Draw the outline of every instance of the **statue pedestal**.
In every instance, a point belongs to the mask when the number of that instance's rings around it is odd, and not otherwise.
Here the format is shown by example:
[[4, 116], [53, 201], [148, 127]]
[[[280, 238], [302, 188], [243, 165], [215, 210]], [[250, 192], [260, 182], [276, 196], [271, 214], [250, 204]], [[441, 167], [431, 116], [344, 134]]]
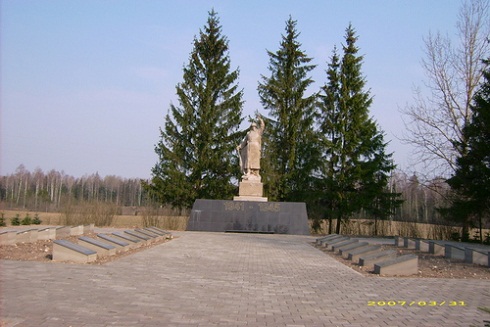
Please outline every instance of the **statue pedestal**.
[[259, 181], [251, 181], [245, 180], [239, 183], [239, 196], [234, 196], [234, 201], [250, 201], [267, 202], [267, 197], [262, 197], [263, 193], [263, 184]]
[[299, 235], [310, 235], [307, 212], [305, 203], [273, 202], [242, 201], [220, 200], [213, 200], [197, 199], [194, 204], [189, 219], [187, 229], [189, 231], [225, 232], [290, 234]]

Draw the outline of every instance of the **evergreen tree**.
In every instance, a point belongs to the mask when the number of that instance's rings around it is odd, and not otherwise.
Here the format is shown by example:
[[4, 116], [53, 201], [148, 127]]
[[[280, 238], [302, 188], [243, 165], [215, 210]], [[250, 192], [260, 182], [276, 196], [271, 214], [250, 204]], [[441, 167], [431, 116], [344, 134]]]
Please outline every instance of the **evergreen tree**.
[[[490, 212], [490, 70], [487, 69], [484, 73], [484, 81], [475, 95], [473, 99], [471, 120], [467, 122], [463, 130], [464, 139], [467, 140], [466, 146], [462, 143], [455, 143], [463, 155], [457, 158], [457, 165], [455, 173], [447, 182], [455, 192], [457, 196], [453, 201], [452, 205], [449, 209], [445, 211], [452, 219], [463, 223], [476, 219], [479, 223], [480, 229], [484, 218], [488, 219]], [[490, 63], [486, 61], [486, 66]], [[481, 231], [479, 236], [482, 237]]]
[[316, 94], [305, 96], [307, 89], [314, 81], [307, 75], [316, 66], [309, 64], [311, 59], [300, 49], [301, 45], [298, 41], [299, 34], [296, 29], [297, 22], [290, 17], [286, 23], [285, 33], [282, 37], [279, 50], [275, 52], [267, 51], [270, 58], [269, 67], [270, 77], [262, 76], [262, 82], [259, 82], [258, 91], [262, 104], [269, 112], [271, 119], [268, 121], [263, 140], [264, 146], [264, 156], [262, 172], [268, 197], [273, 200], [286, 201], [304, 200], [311, 181], [311, 173], [317, 167], [318, 159], [317, 137], [314, 127]]
[[161, 132], [161, 138], [155, 149], [160, 161], [152, 169], [152, 182], [144, 184], [146, 189], [153, 198], [162, 203], [167, 203], [179, 208], [190, 208], [196, 199], [228, 199], [235, 193], [236, 188], [231, 181], [240, 174], [234, 150], [239, 138], [237, 132], [242, 119], [243, 91], [238, 89], [237, 81], [239, 74], [238, 69], [231, 72], [227, 38], [223, 36], [218, 17], [214, 10], [209, 13], [207, 24], [194, 40], [194, 47], [187, 66], [183, 70], [183, 82], [176, 86], [179, 105], [170, 104], [170, 113], [166, 116], [165, 127]]
[[335, 49], [327, 70], [327, 84], [322, 88], [320, 125], [324, 154], [320, 178], [321, 201], [326, 207], [325, 215], [330, 219], [337, 218], [336, 233], [340, 233], [341, 223], [362, 208], [371, 213], [376, 217], [388, 216], [393, 207], [395, 196], [390, 194], [386, 188], [390, 172], [395, 168], [391, 159], [392, 154], [387, 154], [385, 150], [387, 145], [383, 140], [384, 134], [378, 130], [376, 123], [369, 116], [369, 108], [373, 102], [369, 91], [364, 90], [366, 82], [361, 72], [363, 57], [358, 55], [357, 40], [353, 27], [349, 26], [346, 31], [345, 42], [342, 60]]

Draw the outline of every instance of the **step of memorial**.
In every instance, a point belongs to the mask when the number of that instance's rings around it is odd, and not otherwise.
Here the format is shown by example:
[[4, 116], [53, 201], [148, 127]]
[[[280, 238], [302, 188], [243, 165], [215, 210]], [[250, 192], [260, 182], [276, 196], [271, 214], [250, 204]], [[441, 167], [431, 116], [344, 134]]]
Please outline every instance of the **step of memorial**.
[[339, 250], [338, 253], [340, 255], [345, 259], [347, 259], [349, 252], [350, 251], [367, 246], [370, 244], [367, 242], [359, 242], [349, 245], [347, 245], [338, 249]]
[[378, 245], [370, 245], [366, 246], [348, 251], [348, 254], [347, 259], [352, 261], [353, 262], [358, 263], [361, 256], [366, 256], [370, 254], [380, 252], [382, 248]]
[[350, 245], [359, 243], [360, 242], [356, 239], [350, 239], [344, 242], [338, 243], [332, 246], [332, 252], [335, 254], [339, 254], [339, 250], [344, 247], [346, 246], [350, 246]]
[[83, 236], [78, 238], [78, 243], [83, 246], [92, 250], [96, 251], [98, 256], [102, 257], [107, 256], [111, 256], [116, 254], [117, 250], [115, 246], [107, 244], [99, 240], [85, 236]]
[[89, 249], [78, 244], [76, 244], [66, 240], [55, 240], [53, 243], [53, 261], [66, 261], [70, 262], [83, 263], [89, 263], [94, 261], [97, 259], [97, 255], [96, 251]]
[[97, 237], [108, 244], [115, 246], [118, 252], [125, 252], [129, 250], [131, 248], [130, 243], [121, 240], [106, 234], [97, 234]]
[[395, 258], [397, 256], [397, 252], [394, 250], [386, 250], [382, 251], [370, 254], [364, 256], [364, 255], [359, 258], [358, 264], [359, 266], [363, 266], [370, 270], [374, 270], [374, 264]]
[[406, 276], [413, 275], [418, 273], [418, 256], [413, 254], [409, 254], [405, 255], [399, 256], [398, 257], [374, 264], [374, 273], [386, 276], [395, 276], [393, 275], [402, 276]]

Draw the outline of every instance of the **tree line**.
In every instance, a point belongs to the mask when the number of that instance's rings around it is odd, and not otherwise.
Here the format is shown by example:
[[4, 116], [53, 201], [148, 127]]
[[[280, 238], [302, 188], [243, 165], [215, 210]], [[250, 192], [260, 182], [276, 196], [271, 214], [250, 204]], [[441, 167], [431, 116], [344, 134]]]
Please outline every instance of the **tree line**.
[[[40, 168], [31, 172], [21, 164], [14, 173], [0, 176], [0, 200], [3, 209], [20, 209], [40, 212], [45, 211], [61, 211], [68, 205], [86, 202], [110, 203], [120, 207], [127, 206], [141, 207], [151, 205], [139, 179], [128, 179], [117, 176], [100, 177], [97, 173], [80, 177], [71, 176], [59, 171], [53, 170], [44, 173]], [[388, 186], [396, 193], [400, 193], [403, 202], [395, 211], [392, 217], [394, 220], [426, 223], [441, 223], [442, 219], [438, 209], [445, 205], [445, 195], [450, 191], [449, 184], [441, 184], [438, 180], [433, 181], [434, 186], [446, 185], [441, 189], [437, 190], [428, 188], [421, 184], [417, 175], [413, 174], [410, 175], [397, 170], [389, 177]], [[357, 218], [370, 218], [366, 213], [359, 212]]]
[[121, 206], [141, 206], [146, 204], [140, 179], [129, 179], [111, 175], [100, 177], [98, 173], [77, 177], [70, 176], [61, 171], [52, 170], [45, 172], [38, 168], [31, 172], [21, 164], [13, 174], [0, 176], [0, 200], [6, 208], [12, 208], [26, 209], [34, 211], [60, 211], [68, 205], [86, 202], [105, 202]]

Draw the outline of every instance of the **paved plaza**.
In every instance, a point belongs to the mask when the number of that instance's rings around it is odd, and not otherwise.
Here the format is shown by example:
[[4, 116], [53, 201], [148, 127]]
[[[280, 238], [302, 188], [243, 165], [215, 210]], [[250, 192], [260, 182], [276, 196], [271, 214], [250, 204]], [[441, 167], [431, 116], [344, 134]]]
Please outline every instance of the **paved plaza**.
[[102, 265], [89, 265], [42, 262], [0, 261], [1, 326], [57, 327], [100, 326], [322, 326], [484, 326], [490, 315], [477, 309], [478, 305], [490, 307], [490, 282], [486, 280], [470, 280], [366, 277], [343, 265], [311, 245], [315, 238], [306, 236], [210, 233], [197, 232], [175, 232], [174, 240]]

